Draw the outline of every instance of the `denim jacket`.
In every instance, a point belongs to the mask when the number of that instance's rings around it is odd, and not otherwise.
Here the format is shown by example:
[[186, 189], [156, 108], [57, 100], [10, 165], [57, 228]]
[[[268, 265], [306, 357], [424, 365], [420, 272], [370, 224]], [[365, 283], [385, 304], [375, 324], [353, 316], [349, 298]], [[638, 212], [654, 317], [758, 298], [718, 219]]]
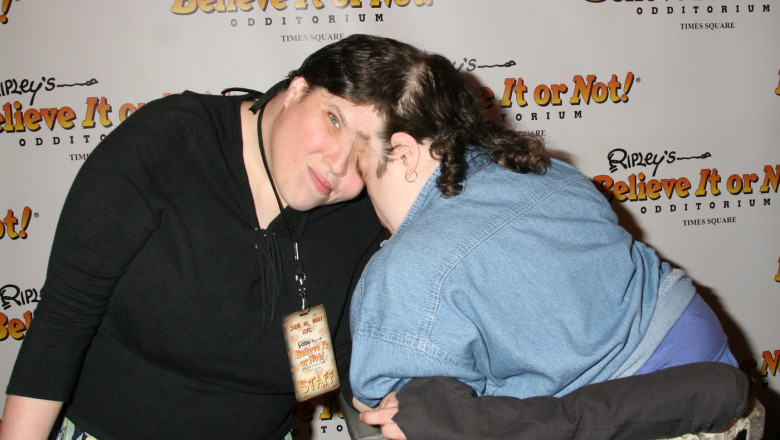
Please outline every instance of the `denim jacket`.
[[351, 312], [353, 347], [350, 382], [356, 398], [371, 406], [416, 376], [454, 376], [472, 387], [480, 395], [503, 395], [523, 398], [538, 395], [560, 396], [589, 383], [631, 375], [648, 359], [695, 295], [693, 284], [681, 272], [660, 261], [655, 252], [633, 238], [617, 224], [617, 216], [589, 179], [572, 167], [554, 160], [545, 174], [520, 174], [503, 169], [484, 155], [472, 154], [462, 194], [445, 198], [435, 185], [438, 171], [430, 177], [395, 234], [385, 242], [366, 267], [353, 296]]

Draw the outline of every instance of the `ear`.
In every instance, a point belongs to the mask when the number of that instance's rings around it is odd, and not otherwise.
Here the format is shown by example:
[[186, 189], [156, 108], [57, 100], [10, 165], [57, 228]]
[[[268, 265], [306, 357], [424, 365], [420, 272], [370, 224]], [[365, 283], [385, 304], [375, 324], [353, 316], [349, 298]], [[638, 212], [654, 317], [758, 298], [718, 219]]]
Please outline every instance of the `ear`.
[[294, 77], [291, 81], [286, 91], [285, 89], [283, 103], [284, 107], [289, 107], [290, 105], [299, 101], [308, 93], [310, 86], [307, 80], [302, 77]]
[[392, 150], [389, 155], [389, 160], [401, 160], [406, 169], [410, 172], [416, 170], [419, 162], [422, 151], [421, 145], [409, 134], [405, 132], [397, 132], [390, 136], [390, 140]]

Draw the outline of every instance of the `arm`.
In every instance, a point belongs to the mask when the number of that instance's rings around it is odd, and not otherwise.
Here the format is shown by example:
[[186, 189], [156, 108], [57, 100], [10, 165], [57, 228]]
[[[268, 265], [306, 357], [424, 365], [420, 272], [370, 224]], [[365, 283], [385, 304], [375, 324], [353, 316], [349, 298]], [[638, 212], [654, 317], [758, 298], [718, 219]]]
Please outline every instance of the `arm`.
[[562, 397], [537, 397], [522, 399], [489, 396], [477, 397], [469, 387], [451, 378], [421, 378], [410, 382], [399, 392], [397, 414], [390, 405], [372, 414], [365, 413], [360, 417], [367, 423], [379, 423], [391, 433], [395, 423], [403, 432], [391, 439], [403, 439], [405, 433], [410, 440], [467, 439], [508, 439], [541, 438], [553, 440], [592, 440], [604, 438], [641, 440], [676, 436], [693, 432], [716, 432], [725, 428], [735, 418], [743, 415], [750, 409], [750, 384], [748, 378], [736, 368], [721, 363], [700, 363], [675, 367], [649, 374], [618, 379], [586, 386]]
[[25, 439], [47, 439], [51, 431], [62, 406], [62, 402], [37, 399], [13, 395], [9, 395], [6, 400], [4, 412], [0, 429], [0, 440]]
[[[352, 361], [350, 380], [355, 397], [368, 406], [375, 407], [390, 392], [397, 391], [410, 380], [416, 377], [443, 376], [456, 377], [477, 389], [484, 389], [485, 378], [475, 367], [470, 351], [477, 342], [479, 331], [466, 319], [459, 319], [457, 312], [448, 309], [448, 313], [431, 313], [445, 307], [433, 288], [418, 286], [414, 279], [407, 277], [409, 265], [418, 265], [419, 258], [405, 254], [411, 247], [403, 248], [403, 255], [398, 255], [396, 246], [388, 253], [386, 248], [374, 255], [364, 271], [353, 296], [351, 315], [352, 343]], [[390, 263], [394, 267], [390, 270], [385, 270]]]
[[76, 176], [64, 204], [58, 223], [47, 270], [47, 277], [41, 293], [42, 299], [35, 310], [34, 321], [20, 349], [6, 394], [55, 401], [68, 401], [77, 380], [87, 348], [102, 321], [106, 306], [112, 294], [114, 286], [123, 274], [127, 265], [142, 247], [153, 230], [156, 221], [142, 193], [148, 185], [145, 167], [139, 165], [139, 147], [149, 143], [139, 135], [148, 121], [147, 111], [139, 112], [140, 116], [127, 119], [95, 148]]

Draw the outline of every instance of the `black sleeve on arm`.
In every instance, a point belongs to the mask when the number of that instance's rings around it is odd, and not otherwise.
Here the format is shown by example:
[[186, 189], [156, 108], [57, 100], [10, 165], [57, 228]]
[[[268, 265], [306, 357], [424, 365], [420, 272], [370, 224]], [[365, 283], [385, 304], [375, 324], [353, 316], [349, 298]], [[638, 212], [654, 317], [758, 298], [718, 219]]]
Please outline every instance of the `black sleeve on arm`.
[[[158, 133], [164, 132], [174, 116], [167, 104], [171, 99], [150, 102], [117, 127], [93, 151], [76, 176], [64, 204], [58, 223], [47, 270], [47, 278], [41, 292], [42, 299], [35, 311], [33, 324], [21, 348], [7, 389], [7, 393], [58, 401], [67, 401], [77, 380], [84, 355], [101, 321], [114, 287], [130, 262], [143, 246], [156, 227], [157, 219], [147, 204], [146, 194], [151, 186], [149, 165], [159, 162], [158, 157], [145, 158], [150, 152], [163, 151]], [[168, 115], [168, 119], [157, 116]]]
[[522, 399], [489, 396], [477, 397], [471, 388], [453, 378], [417, 378], [405, 385], [398, 393], [399, 411], [394, 418], [409, 440], [466, 439], [544, 439], [553, 440], [628, 439], [635, 440], [674, 437], [693, 432], [716, 432], [726, 428], [734, 418], [744, 415], [750, 409], [750, 382], [746, 375], [732, 366], [720, 363], [697, 363], [662, 370], [654, 373], [612, 380], [583, 387], [563, 397], [537, 397]]

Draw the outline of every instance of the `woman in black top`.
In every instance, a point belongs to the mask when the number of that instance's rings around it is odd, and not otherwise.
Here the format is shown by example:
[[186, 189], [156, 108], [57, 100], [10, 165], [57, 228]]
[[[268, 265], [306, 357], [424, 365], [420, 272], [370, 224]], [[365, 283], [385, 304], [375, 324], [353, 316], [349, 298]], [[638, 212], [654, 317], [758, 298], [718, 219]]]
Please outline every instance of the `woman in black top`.
[[325, 304], [342, 382], [348, 379], [349, 347], [348, 308], [350, 291], [366, 260], [384, 235], [366, 198], [340, 203], [358, 197], [363, 187], [354, 163], [357, 149], [370, 142], [378, 142], [375, 130], [379, 123], [369, 106], [357, 106], [297, 77], [288, 80], [257, 102], [240, 97], [181, 94], [148, 103], [115, 129], [91, 154], [73, 183], [62, 212], [35, 321], [21, 349], [9, 385], [1, 438], [46, 438], [64, 401], [68, 418], [80, 428], [101, 440], [116, 438], [202, 438], [281, 439], [290, 431], [293, 388], [282, 330], [282, 317], [300, 308], [292, 238], [263, 165], [258, 134], [262, 137], [268, 166], [299, 248], [310, 305]]

